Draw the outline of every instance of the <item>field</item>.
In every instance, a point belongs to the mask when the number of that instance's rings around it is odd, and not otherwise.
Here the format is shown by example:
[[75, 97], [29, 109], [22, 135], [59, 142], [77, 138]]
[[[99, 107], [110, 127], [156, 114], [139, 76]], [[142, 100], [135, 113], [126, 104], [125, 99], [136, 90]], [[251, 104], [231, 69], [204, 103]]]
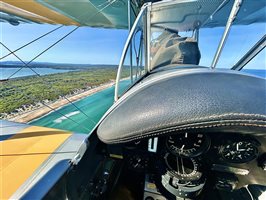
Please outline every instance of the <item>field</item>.
[[7, 113], [16, 112], [20, 109], [26, 109], [24, 108], [31, 105], [35, 105], [39, 102], [44, 101], [52, 101], [57, 100], [61, 96], [70, 95], [84, 91], [115, 79], [116, 73], [116, 68], [110, 67], [103, 67], [99, 68], [95, 68], [86, 70], [78, 71], [74, 71], [65, 73], [46, 75], [39, 77], [35, 76], [31, 76], [22, 78], [17, 78], [6, 81], [0, 83], [0, 118], [3, 113]]

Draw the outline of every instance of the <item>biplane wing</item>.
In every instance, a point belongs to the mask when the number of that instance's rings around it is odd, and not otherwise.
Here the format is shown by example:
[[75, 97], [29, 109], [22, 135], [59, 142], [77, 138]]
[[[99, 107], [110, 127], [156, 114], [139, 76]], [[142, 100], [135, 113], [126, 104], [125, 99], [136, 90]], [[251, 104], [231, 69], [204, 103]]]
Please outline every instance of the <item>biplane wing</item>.
[[[179, 31], [188, 31], [196, 29], [205, 28], [224, 27], [226, 24], [231, 10], [233, 6], [234, 2], [233, 0], [214, 0], [210, 1], [198, 0], [179, 0], [179, 4], [174, 1], [165, 1], [162, 5], [162, 2], [154, 3], [151, 9], [151, 26], [157, 26], [170, 28]], [[233, 25], [247, 25], [255, 23], [265, 23], [266, 19], [266, 15], [265, 12], [266, 8], [266, 4], [264, 0], [241, 0], [239, 7], [239, 11], [235, 17]]]
[[[48, 187], [55, 183], [62, 174], [71, 167], [72, 164], [78, 161], [77, 158], [81, 158], [86, 149], [86, 139], [87, 135], [83, 134], [74, 134], [70, 132], [49, 128], [33, 126], [0, 120], [0, 175], [1, 179], [0, 184], [0, 199], [20, 199], [23, 197], [30, 196], [30, 199], [37, 199], [40, 197], [45, 195], [50, 188]], [[42, 189], [36, 189], [42, 184]], [[38, 191], [37, 195], [32, 193]]]
[[[98, 27], [124, 29], [128, 29], [128, 0], [80, 0], [74, 1], [62, 0], [58, 1], [48, 0], [28, 0], [24, 1], [2, 0], [0, 3], [0, 22], [7, 22], [13, 25], [17, 25], [21, 23], [43, 23], [81, 26]], [[225, 25], [234, 1], [230, 0], [215, 0], [211, 1], [195, 0], [175, 0], [173, 1], [165, 0], [165, 10], [161, 2], [152, 4], [151, 15], [151, 25], [162, 25], [159, 20], [162, 15], [169, 20], [168, 26], [172, 22], [175, 29], [182, 31], [192, 30], [198, 28], [219, 27]], [[264, 0], [243, 0], [240, 6], [240, 10], [233, 24], [241, 24], [245, 25], [253, 23], [266, 22], [266, 17], [265, 12], [266, 4]], [[131, 0], [130, 7], [131, 22], [134, 21], [140, 10], [141, 5], [148, 1], [138, 0]], [[150, 0], [154, 2], [157, 0]], [[169, 5], [171, 8], [169, 11]]]
[[[0, 22], [7, 22], [13, 25], [17, 25], [21, 23], [42, 23], [55, 24], [70, 25], [83, 26], [98, 27], [111, 28], [124, 29], [128, 28], [128, 0], [79, 0], [75, 1], [63, 0], [58, 1], [48, 0], [26, 0], [22, 1], [6, 0], [2, 0], [0, 3]], [[134, 19], [138, 13], [138, 2], [138, 0], [131, 1], [131, 10], [132, 22]]]

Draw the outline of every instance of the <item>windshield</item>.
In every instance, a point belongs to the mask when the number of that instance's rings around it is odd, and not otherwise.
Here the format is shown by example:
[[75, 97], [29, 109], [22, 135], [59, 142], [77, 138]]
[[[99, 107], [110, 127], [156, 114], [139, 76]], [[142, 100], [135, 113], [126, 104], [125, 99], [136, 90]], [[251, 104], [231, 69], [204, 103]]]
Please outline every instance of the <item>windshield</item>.
[[[229, 17], [233, 4], [225, 1], [211, 1], [207, 7], [201, 7], [197, 2], [191, 1], [187, 1], [174, 4], [173, 2], [159, 3], [152, 7], [151, 11], [150, 28], [151, 26], [150, 37], [150, 69], [154, 69], [160, 67], [170, 65], [178, 66], [179, 65], [199, 65], [207, 67], [211, 66], [217, 49], [225, 30], [225, 26]], [[259, 0], [254, 4], [248, 4], [251, 2], [244, 2], [241, 6], [232, 25], [220, 57], [215, 68], [225, 68], [229, 69], [233, 67], [241, 57], [250, 50], [252, 46], [262, 38], [265, 34], [265, 16], [258, 14], [256, 20], [253, 15], [243, 17], [253, 10], [260, 14], [259, 3], [263, 3]], [[245, 67], [256, 69], [263, 69], [265, 66], [265, 59], [263, 59], [264, 51], [257, 56], [260, 56], [260, 63], [249, 65]], [[253, 23], [257, 21], [259, 23]]]
[[201, 57], [199, 48], [197, 40], [194, 38], [192, 33], [189, 34], [185, 33], [180, 33], [176, 30], [165, 27], [156, 26], [152, 26], [151, 29], [150, 55], [151, 65], [151, 69], [154, 69], [163, 66], [177, 64], [187, 64], [198, 65], [200, 61], [200, 57]]
[[[263, 13], [263, 1], [257, 1], [253, 4], [249, 1], [244, 1], [239, 10], [234, 8], [233, 1], [223, 1], [221, 0], [208, 2], [208, 6], [202, 6], [207, 2], [203, 1], [185, 1], [164, 1], [151, 4], [143, 7], [144, 12], [140, 14], [131, 32], [121, 58], [117, 77], [115, 99], [116, 101], [123, 94], [133, 85], [134, 85], [141, 76], [137, 76], [138, 70], [134, 73], [134, 68], [137, 69], [141, 66], [142, 71], [141, 75], [161, 67], [170, 66], [196, 66], [213, 67], [214, 59], [218, 54], [218, 63], [215, 58], [215, 64], [214, 68], [220, 68], [231, 69], [249, 50], [256, 42], [258, 42], [265, 33], [265, 16]], [[230, 14], [232, 12], [235, 19], [232, 24], [231, 31], [224, 31]], [[262, 69], [265, 65], [265, 58], [255, 66], [250, 64], [245, 67], [256, 69]], [[224, 34], [230, 32], [226, 34], [227, 40], [225, 43], [221, 42]], [[219, 44], [226, 47], [218, 51]], [[263, 57], [262, 52], [258, 56]], [[139, 44], [137, 49], [135, 44]], [[255, 17], [254, 12], [257, 13]], [[139, 48], [142, 44], [144, 46]]]

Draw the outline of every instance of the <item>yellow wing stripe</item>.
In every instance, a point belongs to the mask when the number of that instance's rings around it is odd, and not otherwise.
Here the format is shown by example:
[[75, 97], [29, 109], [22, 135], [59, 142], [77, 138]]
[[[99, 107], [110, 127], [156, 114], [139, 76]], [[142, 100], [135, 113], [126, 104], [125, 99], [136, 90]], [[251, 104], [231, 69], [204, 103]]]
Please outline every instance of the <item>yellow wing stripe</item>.
[[6, 199], [10, 198], [15, 191], [33, 174], [35, 170], [39, 168], [42, 164], [65, 140], [72, 134], [69, 132], [60, 131], [48, 128], [38, 127], [31, 126], [33, 127], [26, 128], [18, 134], [11, 137], [7, 140], [0, 142], [0, 195], [0, 199]]
[[79, 26], [80, 24], [65, 16], [40, 4], [32, 0], [23, 1], [17, 0], [16, 1], [12, 0], [3, 0], [1, 1], [0, 2], [0, 11], [2, 11], [8, 13], [28, 19], [29, 19], [36, 22], [43, 23], [57, 24], [70, 25], [74, 25]]

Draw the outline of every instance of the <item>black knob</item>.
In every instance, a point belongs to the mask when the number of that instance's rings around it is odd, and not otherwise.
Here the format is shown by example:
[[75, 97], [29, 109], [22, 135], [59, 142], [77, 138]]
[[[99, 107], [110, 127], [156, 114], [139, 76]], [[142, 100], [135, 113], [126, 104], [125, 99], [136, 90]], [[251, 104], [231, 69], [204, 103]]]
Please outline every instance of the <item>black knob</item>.
[[154, 198], [150, 196], [149, 196], [144, 199], [146, 200], [154, 200]]
[[262, 154], [258, 159], [258, 166], [260, 166], [265, 172], [266, 170], [266, 153]]
[[262, 166], [261, 166], [264, 171], [266, 171], [266, 159], [262, 164]]

